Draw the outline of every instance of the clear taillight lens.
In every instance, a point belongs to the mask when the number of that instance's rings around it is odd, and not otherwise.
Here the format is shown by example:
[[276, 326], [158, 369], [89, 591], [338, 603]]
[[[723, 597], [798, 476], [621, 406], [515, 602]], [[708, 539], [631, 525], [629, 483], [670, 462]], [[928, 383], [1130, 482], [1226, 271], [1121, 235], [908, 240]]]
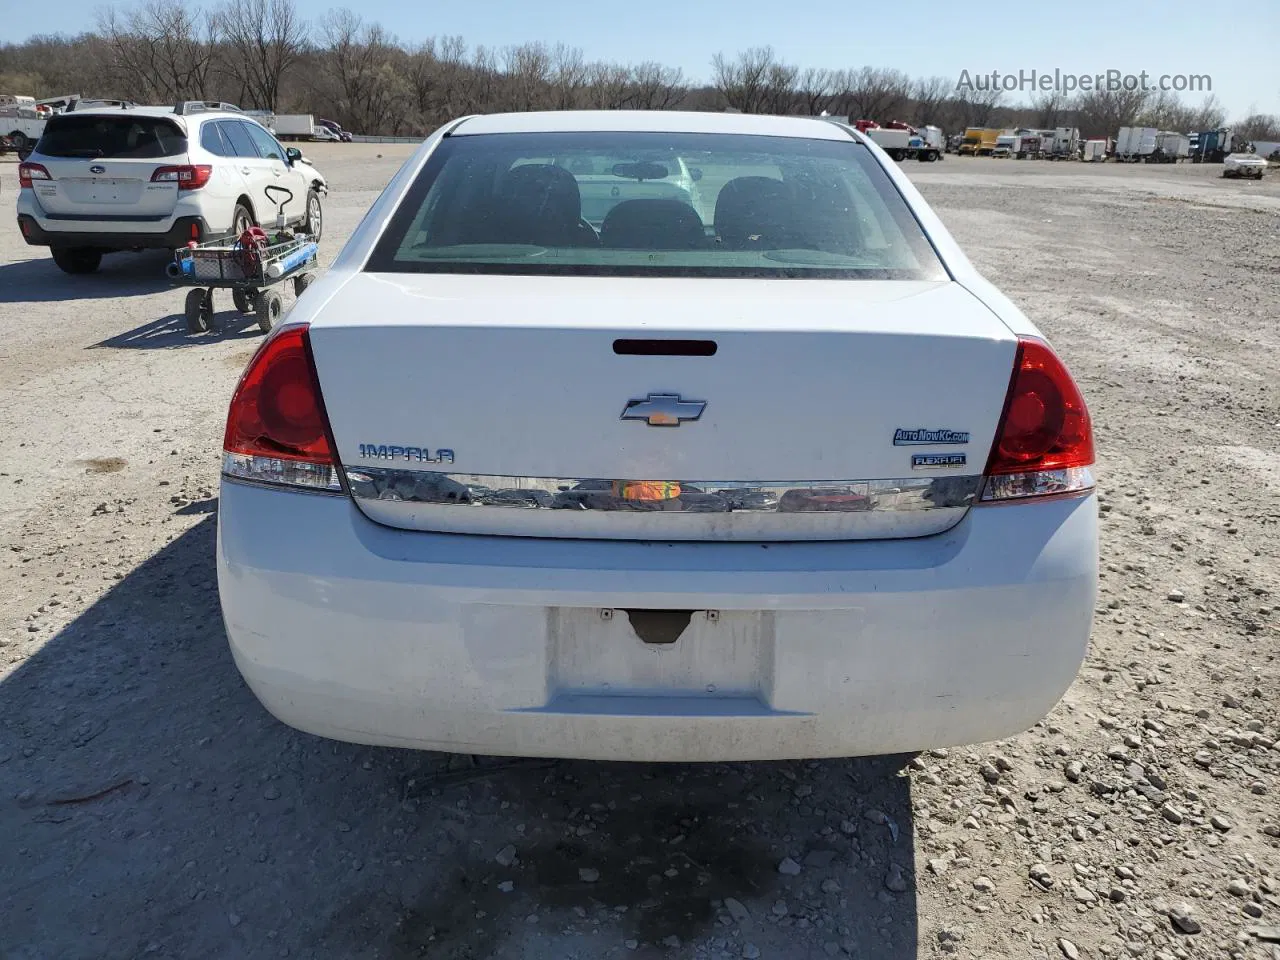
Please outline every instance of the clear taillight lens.
[[213, 169], [211, 165], [179, 165], [175, 166], [163, 166], [156, 169], [151, 178], [151, 182], [172, 182], [177, 184], [179, 190], [189, 190], [198, 189], [207, 184], [211, 177]]
[[20, 163], [18, 169], [20, 188], [31, 188], [35, 180], [47, 181], [52, 179], [48, 171], [43, 165], [36, 163]]

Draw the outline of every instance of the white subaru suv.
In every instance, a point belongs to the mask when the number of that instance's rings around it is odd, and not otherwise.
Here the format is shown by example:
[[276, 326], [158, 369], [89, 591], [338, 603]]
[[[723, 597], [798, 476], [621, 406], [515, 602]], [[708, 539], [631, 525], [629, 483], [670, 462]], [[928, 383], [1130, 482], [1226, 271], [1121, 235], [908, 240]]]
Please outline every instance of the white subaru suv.
[[[430, 138], [392, 180], [328, 272], [252, 358], [233, 395], [225, 431], [217, 561], [222, 610], [235, 662], [260, 701], [286, 724], [341, 740], [475, 753], [656, 761], [710, 761], [896, 753], [1010, 736], [1043, 718], [1073, 680], [1086, 651], [1097, 588], [1097, 521], [1090, 414], [1066, 367], [1020, 310], [980, 277], [916, 190], [883, 151], [850, 127], [812, 118], [623, 111], [477, 116], [453, 122]], [[697, 172], [701, 205], [650, 190], [673, 159]], [[585, 213], [575, 169], [612, 171], [611, 202]]]
[[118, 106], [78, 110], [51, 117], [32, 154], [19, 166], [18, 225], [27, 244], [49, 247], [56, 264], [70, 274], [96, 271], [105, 252], [151, 248], [175, 249], [191, 242], [238, 235], [256, 223], [272, 226], [282, 211], [286, 222], [318, 237], [323, 225], [321, 198], [328, 191], [325, 179], [295, 148], [286, 149], [261, 125], [229, 105], [190, 102], [171, 107]]

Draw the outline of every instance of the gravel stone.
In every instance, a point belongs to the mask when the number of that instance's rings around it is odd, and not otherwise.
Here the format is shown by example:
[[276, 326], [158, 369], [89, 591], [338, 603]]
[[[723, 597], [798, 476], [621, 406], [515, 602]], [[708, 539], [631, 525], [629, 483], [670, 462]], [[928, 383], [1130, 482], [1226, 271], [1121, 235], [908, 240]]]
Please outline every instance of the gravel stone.
[[896, 863], [891, 863], [885, 876], [884, 880], [884, 884], [887, 889], [892, 892], [898, 893], [907, 892], [909, 885], [906, 876], [901, 866]]
[[516, 848], [512, 845], [508, 844], [499, 850], [493, 859], [499, 866], [508, 867], [512, 865], [516, 858]]
[[1202, 931], [1201, 923], [1191, 915], [1188, 907], [1184, 905], [1173, 906], [1169, 911], [1169, 917], [1175, 929], [1179, 932], [1190, 935], [1198, 934]]

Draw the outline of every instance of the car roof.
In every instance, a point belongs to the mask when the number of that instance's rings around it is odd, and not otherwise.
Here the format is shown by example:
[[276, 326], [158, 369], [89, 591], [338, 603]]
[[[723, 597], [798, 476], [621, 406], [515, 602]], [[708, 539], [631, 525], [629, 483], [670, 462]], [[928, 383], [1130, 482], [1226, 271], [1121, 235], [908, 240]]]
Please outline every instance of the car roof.
[[231, 119], [239, 119], [257, 122], [257, 118], [241, 112], [210, 110], [201, 110], [176, 116], [172, 106], [131, 106], [129, 107], [99, 107], [80, 109], [55, 115], [59, 117], [104, 116], [112, 117], [125, 116], [162, 117], [186, 120]]
[[450, 136], [509, 133], [578, 132], [640, 132], [732, 134], [832, 140], [847, 140], [852, 138], [848, 130], [824, 119], [812, 117], [786, 117], [731, 113], [713, 113], [682, 111], [551, 111], [482, 115], [466, 118], [450, 131]]

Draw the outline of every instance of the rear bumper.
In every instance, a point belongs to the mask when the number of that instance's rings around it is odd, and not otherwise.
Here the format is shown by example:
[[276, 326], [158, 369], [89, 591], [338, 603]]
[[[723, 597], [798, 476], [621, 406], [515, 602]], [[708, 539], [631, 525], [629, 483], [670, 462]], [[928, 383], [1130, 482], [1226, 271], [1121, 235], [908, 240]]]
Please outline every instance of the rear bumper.
[[175, 249], [184, 246], [192, 240], [201, 241], [215, 236], [202, 217], [192, 216], [162, 221], [157, 224], [134, 224], [140, 226], [163, 228], [152, 230], [118, 230], [119, 222], [105, 219], [98, 221], [72, 220], [40, 220], [28, 213], [19, 213], [17, 219], [20, 232], [28, 245], [51, 247], [92, 247], [105, 250], [148, 249]]
[[[312, 733], [349, 741], [473, 753], [663, 761], [747, 760], [893, 753], [994, 739], [1018, 733], [1045, 716], [1072, 681], [1085, 654], [1097, 587], [1097, 511], [1095, 498], [976, 509], [948, 533], [915, 540], [794, 544], [585, 542], [402, 532], [374, 524], [342, 497], [289, 493], [223, 481], [219, 518], [218, 572], [223, 614], [235, 662], [258, 698], [279, 720]], [[697, 610], [679, 641], [663, 647], [640, 642], [622, 609]]]

